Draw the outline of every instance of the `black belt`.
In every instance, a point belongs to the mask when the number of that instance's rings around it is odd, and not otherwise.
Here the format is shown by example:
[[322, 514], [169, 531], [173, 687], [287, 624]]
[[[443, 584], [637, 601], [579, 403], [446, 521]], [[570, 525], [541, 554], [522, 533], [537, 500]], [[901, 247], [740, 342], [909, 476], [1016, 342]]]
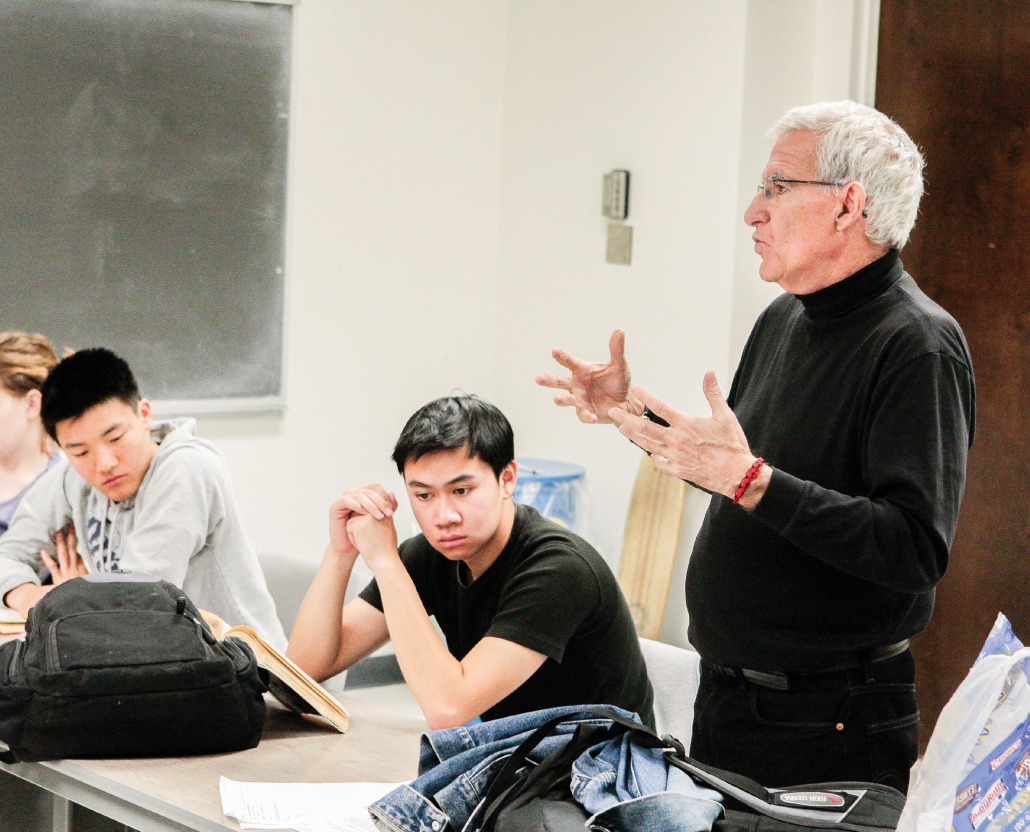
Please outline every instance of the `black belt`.
[[892, 644], [873, 647], [853, 656], [845, 663], [810, 671], [760, 671], [723, 665], [705, 660], [703, 664], [712, 670], [723, 675], [747, 680], [757, 685], [777, 690], [790, 690], [792, 677], [810, 677], [876, 664], [897, 657], [909, 649], [911, 642], [907, 639]]

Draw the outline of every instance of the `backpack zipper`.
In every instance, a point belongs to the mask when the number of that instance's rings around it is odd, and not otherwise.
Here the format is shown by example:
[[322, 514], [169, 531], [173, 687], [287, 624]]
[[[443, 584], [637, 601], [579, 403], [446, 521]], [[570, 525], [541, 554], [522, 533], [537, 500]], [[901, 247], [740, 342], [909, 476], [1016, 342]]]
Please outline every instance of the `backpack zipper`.
[[8, 667], [8, 678], [12, 681], [20, 683], [24, 681], [23, 654], [25, 645], [25, 641], [17, 641], [16, 646], [12, 654], [11, 660]]
[[47, 633], [45, 652], [45, 661], [48, 672], [55, 673], [61, 672], [58, 643], [57, 642], [57, 626], [66, 619], [61, 618], [50, 624]]

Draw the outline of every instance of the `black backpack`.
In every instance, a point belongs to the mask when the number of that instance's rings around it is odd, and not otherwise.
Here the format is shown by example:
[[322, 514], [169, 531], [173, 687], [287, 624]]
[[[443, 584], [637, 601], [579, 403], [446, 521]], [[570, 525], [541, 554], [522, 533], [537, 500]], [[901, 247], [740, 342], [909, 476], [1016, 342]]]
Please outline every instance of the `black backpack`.
[[177, 586], [144, 573], [95, 573], [57, 585], [31, 609], [27, 618], [25, 639], [0, 645], [0, 737], [11, 750], [0, 754], [5, 762], [76, 758], [179, 756], [240, 750], [258, 745], [265, 716], [264, 690], [254, 655], [245, 643], [229, 638], [220, 643], [211, 633], [194, 605]]
[[[723, 794], [724, 816], [716, 821], [712, 832], [808, 832], [831, 829], [853, 832], [894, 832], [906, 800], [898, 790], [879, 784], [862, 782], [833, 782], [774, 789], [767, 789], [748, 778], [699, 763], [689, 758], [683, 745], [672, 736], [659, 737], [646, 726], [601, 706], [554, 718], [537, 729], [509, 757], [491, 781], [490, 786], [465, 829], [474, 832], [561, 832], [582, 831], [588, 815], [570, 794], [571, 765], [586, 749], [626, 732], [632, 732], [634, 741], [645, 747], [666, 749], [664, 754], [669, 763], [687, 772], [697, 781]], [[527, 760], [534, 748], [560, 724], [583, 717], [610, 720], [610, 726], [587, 722], [577, 727], [568, 743], [534, 766]]]

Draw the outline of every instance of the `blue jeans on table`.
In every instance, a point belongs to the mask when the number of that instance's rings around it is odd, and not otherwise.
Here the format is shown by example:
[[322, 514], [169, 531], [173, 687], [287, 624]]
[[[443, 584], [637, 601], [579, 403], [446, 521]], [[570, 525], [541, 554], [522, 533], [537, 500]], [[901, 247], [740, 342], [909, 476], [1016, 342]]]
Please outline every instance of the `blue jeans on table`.
[[[609, 720], [582, 715], [578, 705], [528, 713], [468, 726], [431, 732], [422, 735], [418, 779], [398, 788], [370, 806], [370, 813], [380, 826], [398, 832], [460, 832], [479, 805], [493, 779], [515, 749], [538, 727], [554, 717], [569, 715], [569, 721], [560, 723], [530, 754], [530, 760], [539, 761], [568, 744], [579, 724], [608, 726]], [[625, 734], [585, 751], [573, 764], [573, 796], [609, 830], [662, 830], [690, 832], [711, 828], [711, 822], [698, 826], [697, 817], [718, 815], [720, 808], [709, 792], [671, 773], [660, 752], [634, 745]], [[650, 825], [664, 816], [685, 818], [673, 825]], [[635, 717], [627, 712], [612, 708], [625, 717]], [[639, 820], [646, 809], [647, 818]]]
[[[539, 761], [568, 743], [579, 724], [607, 725], [609, 721], [599, 718], [574, 718], [582, 709], [576, 706], [565, 706], [483, 722], [479, 724], [428, 732], [422, 735], [418, 778], [409, 784], [399, 787], [369, 807], [370, 814], [382, 826], [400, 832], [460, 832], [484, 796], [493, 778], [500, 770], [512, 752], [538, 727], [553, 717], [569, 715], [571, 719], [558, 725], [536, 748], [529, 759]], [[624, 711], [620, 711], [624, 716], [635, 717]]]
[[704, 832], [711, 829], [722, 810], [720, 793], [695, 783], [689, 775], [666, 762], [661, 749], [645, 748], [635, 743], [628, 733], [592, 747], [573, 762], [571, 789], [573, 796], [593, 816], [586, 822], [590, 827], [621, 832]]

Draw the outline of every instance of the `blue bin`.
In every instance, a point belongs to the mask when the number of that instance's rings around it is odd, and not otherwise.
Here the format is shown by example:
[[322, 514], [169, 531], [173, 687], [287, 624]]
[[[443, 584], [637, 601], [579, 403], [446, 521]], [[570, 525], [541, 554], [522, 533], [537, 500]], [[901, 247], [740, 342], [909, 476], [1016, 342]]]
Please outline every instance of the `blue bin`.
[[515, 502], [533, 506], [543, 515], [581, 535], [582, 520], [580, 516], [585, 470], [582, 466], [553, 460], [533, 458], [516, 458], [518, 477], [513, 498]]

